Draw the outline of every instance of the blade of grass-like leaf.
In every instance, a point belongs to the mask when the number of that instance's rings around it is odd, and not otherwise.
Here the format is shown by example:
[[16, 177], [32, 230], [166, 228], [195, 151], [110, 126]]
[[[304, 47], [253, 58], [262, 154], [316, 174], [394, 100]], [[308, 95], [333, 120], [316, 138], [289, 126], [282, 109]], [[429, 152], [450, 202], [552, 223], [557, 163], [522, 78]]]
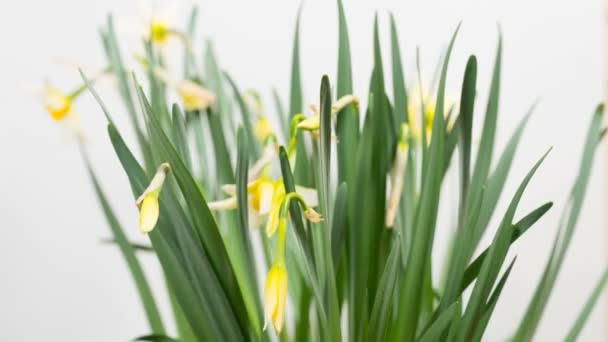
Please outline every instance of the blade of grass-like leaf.
[[460, 149], [461, 171], [460, 169], [461, 183], [459, 211], [459, 222], [461, 225], [465, 215], [465, 206], [467, 202], [467, 197], [470, 179], [470, 166], [472, 138], [472, 131], [475, 97], [476, 93], [477, 63], [476, 57], [472, 55], [469, 58], [465, 69], [465, 73], [461, 90], [460, 107], [460, 113], [458, 122], [460, 127], [459, 143]]
[[[331, 200], [332, 196], [330, 180], [331, 142], [332, 129], [331, 124], [332, 106], [332, 102], [329, 79], [327, 75], [323, 75], [321, 83], [320, 96], [320, 142], [319, 149], [320, 153], [319, 185], [318, 189], [320, 209], [324, 219], [321, 223], [314, 227], [312, 232], [313, 236], [315, 254], [320, 256], [317, 263], [318, 270], [317, 275], [326, 290], [329, 337], [330, 341], [341, 341], [340, 316], [340, 311], [337, 297], [336, 282], [332, 258], [331, 245], [331, 229], [333, 220], [332, 211], [333, 210]], [[318, 275], [325, 274], [325, 280]]]
[[334, 269], [337, 270], [339, 265], [339, 260], [343, 250], [346, 231], [347, 217], [347, 183], [341, 183], [336, 194], [335, 204], [333, 214], [332, 229], [331, 244], [332, 256], [334, 264]]
[[[298, 11], [294, 36], [292, 63], [291, 72], [290, 94], [289, 115], [290, 119], [304, 110], [303, 99], [303, 93], [301, 81], [300, 54], [300, 44], [299, 40], [300, 24], [302, 9], [302, 4]], [[309, 171], [311, 168], [305, 142], [306, 136], [303, 131], [298, 131], [297, 135], [296, 158], [296, 166], [294, 173], [295, 179], [298, 185], [309, 186], [313, 185], [312, 175]]]
[[511, 227], [513, 218], [524, 192], [532, 177], [550, 151], [549, 149], [539, 160], [528, 173], [519, 186], [502, 220], [483, 263], [476, 283], [465, 311], [462, 322], [460, 331], [457, 335], [457, 341], [467, 341], [472, 338], [480, 318], [483, 313], [483, 308], [497, 277], [509, 249], [512, 233]]
[[443, 333], [449, 326], [452, 322], [453, 318], [460, 306], [460, 302], [458, 301], [451, 304], [447, 309], [443, 311], [433, 323], [433, 324], [429, 326], [417, 340], [419, 342], [427, 342], [440, 341]]
[[[251, 327], [255, 331], [257, 336], [261, 336], [261, 322], [257, 305], [255, 300], [256, 296], [252, 291], [248, 270], [241, 266], [246, 263], [241, 256], [228, 252], [218, 227], [194, 179], [162, 130], [159, 123], [151, 113], [151, 109], [141, 88], [138, 88], [138, 93], [143, 104], [149, 120], [152, 134], [160, 142], [160, 146], [164, 156], [171, 166], [179, 187], [184, 195], [191, 216], [198, 235], [204, 246], [214, 271], [221, 283], [227, 297], [232, 305], [232, 309], [238, 312], [243, 310], [243, 305], [246, 310]], [[243, 328], [245, 317], [236, 314]]]
[[367, 339], [375, 341], [383, 341], [389, 322], [392, 300], [399, 275], [400, 245], [399, 236], [393, 236], [390, 252], [383, 272], [382, 272], [370, 317]]
[[[430, 258], [435, 232], [438, 204], [441, 188], [441, 181], [443, 177], [444, 153], [445, 123], [442, 115], [435, 115], [433, 125], [433, 133], [428, 152], [428, 157], [423, 163], [423, 183], [414, 223], [415, 230], [405, 270], [404, 281], [400, 292], [399, 307], [395, 324], [393, 328], [392, 340], [405, 341], [414, 341], [422, 305], [421, 300], [424, 288], [423, 284], [424, 278], [420, 276], [429, 268]], [[437, 113], [443, 113], [447, 72], [450, 55], [459, 29], [459, 25], [453, 35], [448, 48], [441, 74], [440, 82], [438, 87], [436, 109]]]
[[408, 110], [408, 98], [403, 69], [397, 29], [393, 14], [391, 13], [390, 15], [392, 63], [393, 79], [393, 88], [394, 104], [397, 121], [399, 123], [408, 122], [409, 117]]
[[179, 341], [168, 336], [160, 334], [151, 334], [149, 335], [141, 336], [134, 339], [132, 340], [135, 341], [139, 341], [158, 342], [175, 342]]
[[496, 305], [504, 287], [513, 267], [517, 257], [515, 257], [510, 264], [497, 284], [485, 307], [484, 311], [478, 324], [477, 323], [476, 331], [474, 335], [473, 341], [481, 341], [483, 335], [493, 313]]
[[552, 291], [577, 223], [583, 203], [590, 176], [596, 149], [602, 136], [601, 124], [604, 110], [604, 105], [599, 105], [596, 109], [591, 121], [584, 147], [577, 177], [561, 219], [557, 236], [549, 259], [547, 263], [542, 277], [538, 284], [531, 301], [515, 335], [516, 341], [530, 341], [533, 337]]
[[154, 333], [163, 334], [165, 331], [161, 316], [155, 301], [152, 291], [144, 273], [143, 269], [135, 254], [135, 249], [129, 242], [125, 233], [107, 199], [84, 151], [82, 152], [86, 167], [88, 173], [92, 183], [100, 205], [104, 213], [106, 220], [112, 231], [114, 237], [113, 240], [118, 246], [128, 266], [137, 288], [140, 299], [142, 302], [150, 327]]
[[288, 141], [290, 132], [289, 133], [290, 127], [290, 115], [286, 111], [284, 105], [278, 92], [276, 88], [272, 88], [272, 94], [276, 112], [281, 124], [281, 130], [283, 137], [284, 141]]
[[[551, 208], [553, 204], [552, 202], [548, 202], [537, 208], [531, 212], [519, 221], [512, 227], [511, 244], [515, 242], [520, 237], [530, 228]], [[460, 291], [463, 292], [475, 279], [479, 273], [484, 260], [488, 252], [489, 248], [486, 248], [467, 268], [463, 276], [462, 286]]]
[[496, 167], [487, 181], [487, 188], [485, 192], [486, 201], [482, 204], [479, 222], [474, 226], [475, 230], [475, 235], [473, 238], [473, 249], [477, 246], [482, 237], [494, 211], [499, 198], [504, 187], [505, 182], [510, 170], [514, 156], [528, 121], [536, 106], [536, 102], [530, 108], [515, 130], [504, 150], [500, 158]]
[[222, 71], [217, 60], [212, 41], [207, 41], [205, 55], [205, 61], [206, 81], [208, 85], [215, 93], [218, 100], [217, 110], [213, 110], [220, 113], [224, 119], [226, 136], [227, 140], [231, 141], [233, 140], [236, 127], [232, 113], [231, 102], [227, 96]]
[[564, 341], [569, 342], [575, 342], [591, 313], [603, 291], [608, 281], [608, 268], [604, 270], [602, 275], [598, 281], [596, 286], [582, 309]]
[[[337, 149], [338, 173], [338, 182], [342, 182], [347, 180], [347, 174], [351, 173], [356, 161], [356, 152], [359, 139], [359, 117], [358, 110], [350, 106], [346, 106], [341, 112], [337, 114], [336, 124], [336, 128], [338, 140]], [[353, 93], [353, 86], [351, 58], [349, 37], [347, 23], [345, 16], [343, 5], [341, 0], [337, 0], [338, 10], [339, 35], [337, 76], [336, 80], [336, 92], [337, 98]]]
[[[317, 306], [317, 313], [319, 316], [319, 323], [323, 325], [327, 323], [327, 311], [325, 308], [325, 303], [324, 296], [315, 271], [313, 259], [313, 254], [310, 242], [302, 221], [302, 212], [299, 204], [292, 202], [290, 205], [290, 213], [298, 244], [302, 250], [302, 263], [304, 267], [304, 272], [308, 277]], [[279, 155], [284, 184], [286, 193], [290, 193], [296, 191], [294, 178], [285, 149], [282, 145], [279, 149]], [[326, 329], [325, 326], [321, 326], [320, 330]]]
[[251, 120], [251, 116], [248, 108], [245, 102], [237, 85], [229, 75], [225, 73], [225, 76], [232, 88], [235, 97], [239, 106], [241, 112], [242, 118], [242, 122], [244, 129], [244, 133], [251, 152], [254, 159], [259, 158], [260, 154], [260, 146], [256, 141], [254, 132], [252, 126]]
[[[234, 184], [234, 174], [232, 164], [230, 158], [230, 154], [222, 125], [220, 116], [209, 109], [206, 113], [200, 113], [207, 118], [212, 139], [216, 166], [216, 172], [217, 180], [216, 185], [218, 186], [225, 184]], [[217, 191], [219, 189], [213, 189]]]
[[[144, 244], [137, 243], [131, 242], [127, 242], [130, 244], [134, 251], [150, 252], [154, 252], [154, 250], [151, 246]], [[118, 245], [118, 244], [117, 240], [112, 238], [113, 239], [103, 239], [102, 238], [101, 243], [106, 244], [114, 244]]]
[[[482, 133], [480, 142], [468, 192], [467, 193], [467, 199], [465, 215], [469, 216], [466, 212], [477, 209], [472, 207], [477, 203], [482, 190], [486, 184], [492, 161], [495, 138], [500, 88], [502, 49], [502, 36], [499, 32], [499, 37], [489, 94]], [[470, 246], [462, 246], [464, 251], [471, 255], [475, 249], [476, 245]], [[469, 227], [472, 223], [464, 222], [463, 227]], [[475, 232], [474, 236], [479, 235], [477, 231], [482, 229], [473, 228]], [[489, 197], [486, 190], [486, 197]]]
[[[252, 270], [256, 270], [255, 263], [255, 259], [251, 242], [249, 238], [248, 213], [248, 198], [247, 187], [248, 183], [249, 151], [246, 136], [244, 129], [240, 127], [237, 132], [238, 148], [237, 175], [237, 194], [240, 232], [235, 240], [239, 240], [235, 249], [240, 251], [242, 255], [237, 260], [243, 261], [235, 266], [237, 274], [242, 274], [248, 276], [247, 282], [240, 282], [239, 285], [246, 296], [251, 298], [255, 303], [257, 314], [255, 318], [254, 324], [260, 324], [262, 316], [260, 298], [255, 294], [259, 293], [256, 274]], [[249, 289], [244, 291], [243, 287], [249, 287]]]
[[[215, 340], [223, 337], [217, 329], [217, 325], [212, 324], [213, 318], [208, 313], [209, 308], [202, 304], [201, 299], [193, 287], [191, 281], [183, 268], [184, 261], [182, 260], [176, 244], [170, 236], [171, 226], [162, 214], [155, 230], [148, 234], [170, 285], [175, 289], [176, 297], [185, 314], [197, 338], [203, 340]], [[147, 177], [144, 171], [134, 157], [115, 127], [109, 123], [108, 132], [114, 149], [129, 179], [134, 198], [143, 192], [147, 186]]]
[[118, 80], [118, 87], [120, 95], [127, 109], [131, 123], [136, 134], [139, 147], [143, 154], [146, 165], [151, 162], [151, 158], [148, 144], [141, 126], [131, 91], [129, 80], [129, 76], [124, 66], [121, 55], [120, 49], [117, 42], [114, 26], [113, 18], [110, 14], [107, 19], [107, 28], [105, 32], [102, 31], [102, 37], [104, 41], [105, 52], [109, 63]]
[[183, 65], [184, 69], [184, 79], [192, 79], [197, 77], [198, 72], [196, 62], [194, 58], [193, 47], [193, 42], [195, 38], [196, 28], [196, 24], [198, 20], [198, 6], [194, 5], [191, 10], [187, 25], [186, 34], [184, 38], [184, 61]]
[[188, 169], [192, 169], [192, 164], [188, 142], [186, 132], [184, 115], [178, 105], [174, 104], [172, 108], [172, 116], [173, 140], [176, 144], [176, 148]]

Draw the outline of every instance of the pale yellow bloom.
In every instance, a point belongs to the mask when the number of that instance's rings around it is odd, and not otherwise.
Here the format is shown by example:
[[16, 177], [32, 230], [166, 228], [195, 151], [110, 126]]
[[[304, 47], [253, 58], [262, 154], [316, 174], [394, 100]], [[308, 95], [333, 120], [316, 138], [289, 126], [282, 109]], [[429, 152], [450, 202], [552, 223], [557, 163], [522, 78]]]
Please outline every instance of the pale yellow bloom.
[[170, 167], [168, 163], [162, 163], [159, 167], [155, 175], [146, 189], [136, 201], [136, 205], [140, 208], [139, 227], [141, 232], [147, 234], [153, 230], [159, 218], [159, 204], [158, 199], [167, 174], [170, 170]]
[[[415, 90], [412, 95], [408, 104], [408, 120], [411, 133], [416, 140], [421, 141], [423, 134], [423, 128], [426, 136], [427, 142], [430, 142], [436, 110], [436, 98], [426, 92], [421, 93], [424, 99], [424, 113], [421, 113], [423, 106], [422, 102], [420, 100], [420, 90]], [[449, 97], [445, 99], [443, 116], [447, 118], [451, 111], [454, 111], [454, 115], [452, 115], [450, 120], [447, 124], [447, 129], [451, 130], [457, 116], [458, 110], [454, 107], [457, 103], [456, 101]]]
[[256, 137], [260, 142], [264, 143], [270, 136], [274, 135], [274, 134], [271, 123], [270, 122], [266, 117], [261, 117], [257, 122], [255, 126], [254, 131]]
[[[311, 103], [310, 108], [313, 113], [313, 115], [306, 118], [298, 123], [297, 128], [299, 129], [311, 131], [316, 131], [320, 129], [320, 114], [319, 110], [317, 106]], [[332, 115], [335, 115], [347, 106], [352, 104], [353, 106], [357, 107], [359, 102], [358, 98], [353, 95], [345, 95], [336, 101], [332, 106]]]
[[[282, 201], [285, 197], [285, 189], [282, 179], [273, 180], [268, 177], [262, 176], [248, 184], [247, 190], [249, 203], [254, 212], [259, 216], [263, 216], [268, 215], [266, 226], [266, 233], [270, 236], [274, 235], [279, 224], [279, 215]], [[236, 193], [236, 186], [232, 184], [222, 186], [222, 190], [232, 197], [226, 199], [207, 203], [210, 210], [228, 210], [237, 208]], [[318, 205], [318, 198], [317, 191], [314, 189], [300, 186], [296, 186], [296, 192], [302, 197], [309, 207], [314, 207]]]
[[72, 109], [72, 98], [53, 87], [49, 85], [47, 85], [44, 90], [44, 104], [45, 108], [54, 120], [59, 121], [63, 120], [70, 113]]
[[215, 102], [216, 98], [215, 94], [209, 90], [194, 82], [185, 80], [176, 84], [176, 89], [182, 100], [184, 107], [187, 111], [191, 111], [204, 110], [210, 107]]
[[288, 276], [286, 266], [282, 263], [276, 263], [269, 270], [265, 285], [264, 292], [265, 329], [269, 320], [271, 321], [276, 331], [277, 335], [281, 332], [283, 327], [288, 290]]
[[151, 20], [150, 25], [150, 38], [153, 43], [157, 44], [162, 45], [167, 42], [172, 33], [172, 30], [169, 23], [165, 18], [156, 17]]

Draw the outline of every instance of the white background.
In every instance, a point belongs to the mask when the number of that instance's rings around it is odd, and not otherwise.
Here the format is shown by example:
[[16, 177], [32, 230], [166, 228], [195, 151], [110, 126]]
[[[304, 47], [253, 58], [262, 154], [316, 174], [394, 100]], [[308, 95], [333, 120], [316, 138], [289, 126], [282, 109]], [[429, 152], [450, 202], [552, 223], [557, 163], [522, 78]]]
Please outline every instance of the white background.
[[[148, 332], [146, 321], [126, 266], [116, 248], [99, 242], [110, 236], [73, 142], [68, 141], [27, 88], [48, 78], [63, 89], [71, 89], [79, 80], [76, 70], [54, 64], [57, 58], [100, 67], [104, 60], [97, 30], [111, 10], [121, 23], [134, 23], [140, 7], [128, 1], [24, 0], [2, 3], [0, 14], [1, 49], [0, 64], [0, 341], [123, 341]], [[475, 53], [479, 61], [478, 113], [484, 109], [499, 23], [504, 34], [504, 61], [498, 142], [500, 149], [531, 103], [540, 96], [541, 103], [529, 123], [506, 189], [513, 189], [534, 161], [551, 145], [555, 148], [537, 174], [523, 200], [519, 215], [549, 200], [556, 200], [556, 207], [516, 245], [517, 262], [488, 329], [487, 341], [502, 341], [511, 336], [539, 278], [555, 234], [557, 220], [578, 166], [583, 138], [593, 108], [602, 97], [603, 9], [599, 0], [571, 1], [483, 1], [479, 0], [411, 1], [345, 1], [353, 56], [356, 93], [364, 98], [372, 62], [372, 24], [375, 10], [379, 14], [383, 35], [384, 56], [388, 56], [388, 11], [393, 12], [397, 20], [408, 79], [412, 85], [415, 48], [420, 45], [424, 77], [429, 78], [438, 56], [459, 21], [464, 22], [453, 55], [448, 88], [457, 91], [468, 54]], [[299, 2], [280, 0], [241, 1], [227, 0], [199, 2], [201, 8], [200, 33], [213, 40], [222, 65], [245, 88], [254, 87], [267, 94], [271, 86], [278, 86], [282, 95], [287, 96], [294, 20]], [[600, 149], [584, 209], [561, 274], [535, 340], [554, 341], [563, 338], [606, 262], [604, 148]], [[304, 2], [302, 24], [302, 62], [307, 102], [316, 101], [320, 76], [326, 72], [334, 80], [336, 67], [337, 17], [334, 1], [310, 0]], [[102, 113], [87, 94], [76, 103], [88, 135], [94, 163], [114, 206], [133, 239], [145, 241], [136, 230], [136, 212], [126, 180], [107, 140]], [[603, 297], [581, 336], [582, 341], [606, 340], [606, 301]], [[99, 89], [125, 133], [127, 120], [110, 83], [100, 84]], [[162, 281], [154, 257], [142, 258], [158, 292], [162, 294]], [[445, 246], [446, 231], [440, 231], [439, 246]], [[183, 6], [176, 19], [185, 19], [187, 6]], [[168, 310], [167, 299], [161, 296], [161, 307]], [[499, 208], [504, 211], [504, 198]]]

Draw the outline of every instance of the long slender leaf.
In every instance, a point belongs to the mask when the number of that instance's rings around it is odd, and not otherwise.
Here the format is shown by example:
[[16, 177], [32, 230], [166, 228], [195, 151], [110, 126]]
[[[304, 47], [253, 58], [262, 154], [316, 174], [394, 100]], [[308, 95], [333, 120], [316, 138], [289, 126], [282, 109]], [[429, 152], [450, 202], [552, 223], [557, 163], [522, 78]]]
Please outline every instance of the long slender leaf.
[[585, 196], [594, 159], [595, 152], [602, 135], [601, 123], [603, 118], [604, 106], [599, 104], [593, 115], [587, 135], [577, 177], [561, 219], [557, 236], [549, 259], [531, 301], [515, 335], [516, 341], [530, 341], [533, 337], [544, 310], [551, 294], [577, 223]]
[[591, 313], [608, 282], [608, 269], [607, 267], [599, 279], [596, 286], [593, 290], [590, 296], [582, 309], [564, 341], [571, 342], [575, 342]]

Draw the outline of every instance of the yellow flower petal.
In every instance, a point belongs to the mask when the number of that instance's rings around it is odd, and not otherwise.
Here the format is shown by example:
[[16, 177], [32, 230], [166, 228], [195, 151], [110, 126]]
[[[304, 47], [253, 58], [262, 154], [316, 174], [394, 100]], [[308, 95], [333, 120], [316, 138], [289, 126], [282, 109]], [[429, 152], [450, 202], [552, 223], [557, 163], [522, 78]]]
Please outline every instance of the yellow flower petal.
[[261, 117], [256, 124], [255, 127], [254, 131], [255, 135], [260, 142], [264, 143], [268, 137], [272, 135], [273, 133], [272, 125], [268, 119], [264, 117]]
[[154, 43], [162, 45], [167, 41], [171, 34], [171, 30], [168, 23], [164, 20], [156, 18], [151, 22], [150, 27], [150, 38]]
[[188, 111], [204, 110], [211, 106], [215, 101], [215, 94], [212, 92], [193, 82], [189, 81], [184, 81], [179, 84], [177, 90], [182, 99], [185, 109]]
[[311, 131], [318, 130], [320, 127], [320, 116], [318, 115], [314, 115], [312, 116], [307, 118], [297, 124], [297, 128], [299, 129]]
[[59, 121], [65, 118], [70, 111], [72, 107], [72, 102], [70, 98], [55, 88], [48, 86], [50, 87], [46, 87], [44, 97], [44, 104], [47, 111], [51, 116], [54, 120]]
[[158, 193], [152, 192], [145, 196], [141, 204], [139, 222], [139, 226], [142, 233], [147, 234], [153, 230], [158, 220], [159, 212]]
[[281, 205], [285, 196], [285, 189], [281, 179], [275, 182], [274, 193], [272, 199], [266, 228], [266, 232], [268, 236], [272, 236], [276, 231], [279, 224], [279, 220]]
[[259, 214], [263, 215], [269, 213], [271, 210], [278, 185], [274, 182], [270, 181], [265, 181], [267, 182], [262, 182], [258, 188], [257, 194], [258, 208]]
[[271, 320], [278, 335], [281, 331], [283, 327], [288, 288], [288, 275], [285, 266], [281, 264], [275, 264], [269, 271], [266, 281], [264, 293], [264, 305], [266, 321]]

